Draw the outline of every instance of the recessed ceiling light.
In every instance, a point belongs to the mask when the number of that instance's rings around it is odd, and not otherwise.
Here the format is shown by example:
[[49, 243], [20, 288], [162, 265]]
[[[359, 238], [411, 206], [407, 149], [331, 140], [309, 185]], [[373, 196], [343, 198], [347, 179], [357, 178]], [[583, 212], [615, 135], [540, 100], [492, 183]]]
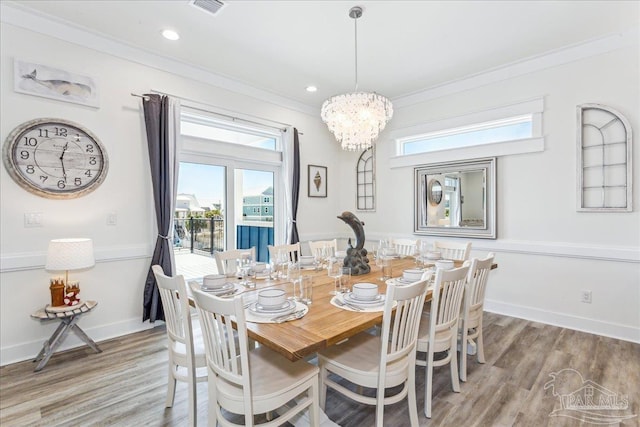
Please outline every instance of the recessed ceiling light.
[[311, 92], [315, 92], [317, 91], [317, 87], [312, 85], [306, 87], [306, 91]]
[[162, 34], [166, 39], [174, 41], [179, 39], [181, 37], [180, 36], [176, 31], [168, 29], [166, 29], [162, 31]]

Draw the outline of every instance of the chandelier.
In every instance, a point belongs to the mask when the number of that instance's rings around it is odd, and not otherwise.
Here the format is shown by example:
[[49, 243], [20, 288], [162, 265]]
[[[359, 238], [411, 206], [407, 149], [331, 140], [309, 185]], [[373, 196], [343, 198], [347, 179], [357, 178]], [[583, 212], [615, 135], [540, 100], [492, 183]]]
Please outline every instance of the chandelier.
[[364, 150], [371, 146], [393, 115], [392, 103], [385, 97], [375, 93], [358, 92], [357, 43], [357, 19], [362, 16], [362, 8], [357, 6], [350, 9], [348, 16], [354, 19], [355, 27], [355, 92], [333, 96], [324, 102], [321, 109], [321, 117], [335, 137], [337, 141], [341, 143], [342, 149], [351, 151]]

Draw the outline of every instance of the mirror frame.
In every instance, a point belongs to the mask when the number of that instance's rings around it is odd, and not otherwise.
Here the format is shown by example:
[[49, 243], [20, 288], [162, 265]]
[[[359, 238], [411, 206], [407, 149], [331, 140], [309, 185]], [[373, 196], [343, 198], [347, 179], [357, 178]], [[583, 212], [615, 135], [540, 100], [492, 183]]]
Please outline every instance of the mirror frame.
[[[423, 235], [458, 237], [466, 237], [492, 239], [497, 239], [496, 214], [496, 157], [466, 161], [442, 163], [418, 166], [414, 170], [414, 234]], [[486, 177], [485, 188], [485, 226], [477, 227], [470, 226], [462, 227], [454, 227], [438, 225], [428, 225], [428, 206], [431, 205], [429, 192], [430, 182], [433, 178], [429, 178], [429, 175], [468, 171], [483, 169]]]

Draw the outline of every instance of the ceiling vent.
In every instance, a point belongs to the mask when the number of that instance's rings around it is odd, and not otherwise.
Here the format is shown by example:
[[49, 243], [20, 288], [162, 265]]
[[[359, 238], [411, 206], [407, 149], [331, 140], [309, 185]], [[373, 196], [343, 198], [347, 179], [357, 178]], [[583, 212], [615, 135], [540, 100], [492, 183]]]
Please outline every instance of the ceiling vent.
[[190, 0], [190, 4], [201, 10], [214, 15], [222, 9], [226, 4], [219, 0]]

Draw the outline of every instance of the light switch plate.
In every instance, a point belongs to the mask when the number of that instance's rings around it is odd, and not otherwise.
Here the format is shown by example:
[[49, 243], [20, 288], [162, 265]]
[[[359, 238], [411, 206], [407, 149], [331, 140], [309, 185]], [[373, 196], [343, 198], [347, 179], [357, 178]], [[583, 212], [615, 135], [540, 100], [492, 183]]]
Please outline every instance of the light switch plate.
[[25, 228], [29, 228], [42, 227], [43, 225], [43, 213], [35, 213], [31, 212], [33, 213], [25, 213], [24, 216], [24, 226]]

